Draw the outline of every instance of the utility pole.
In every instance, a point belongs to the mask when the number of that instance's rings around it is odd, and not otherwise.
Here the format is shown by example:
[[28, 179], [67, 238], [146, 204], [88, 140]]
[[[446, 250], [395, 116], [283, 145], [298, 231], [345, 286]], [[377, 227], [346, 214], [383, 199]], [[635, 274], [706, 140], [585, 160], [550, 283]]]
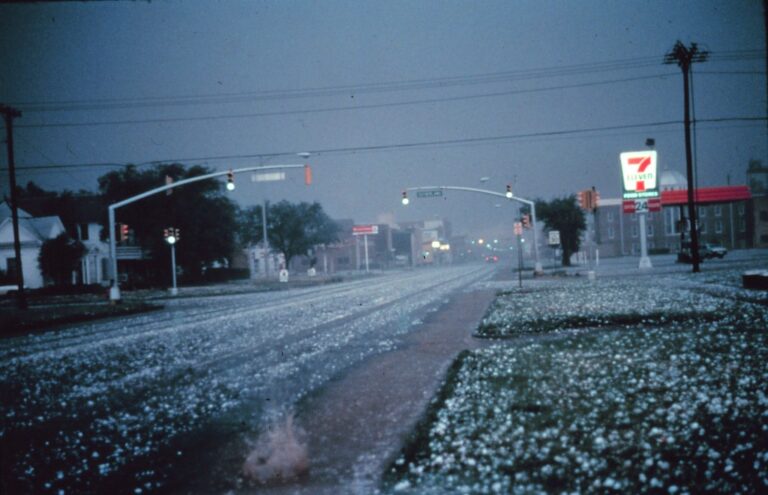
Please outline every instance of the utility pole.
[[664, 64], [676, 64], [682, 69], [684, 88], [684, 117], [687, 187], [688, 211], [690, 227], [691, 253], [694, 273], [700, 272], [700, 262], [697, 219], [695, 207], [695, 193], [693, 171], [691, 137], [690, 98], [690, 89], [689, 78], [691, 65], [696, 62], [704, 62], [708, 57], [709, 51], [699, 50], [696, 43], [691, 43], [690, 47], [686, 47], [681, 41], [677, 41], [672, 50], [664, 56]]
[[27, 309], [27, 303], [24, 291], [24, 285], [21, 252], [19, 230], [17, 192], [15, 176], [14, 147], [13, 149], [13, 119], [21, 117], [21, 111], [2, 104], [0, 104], [0, 112], [4, 117], [7, 136], [7, 147], [9, 174], [11, 208], [14, 239], [14, 246], [16, 266], [15, 266], [18, 291], [17, 301], [19, 309]]

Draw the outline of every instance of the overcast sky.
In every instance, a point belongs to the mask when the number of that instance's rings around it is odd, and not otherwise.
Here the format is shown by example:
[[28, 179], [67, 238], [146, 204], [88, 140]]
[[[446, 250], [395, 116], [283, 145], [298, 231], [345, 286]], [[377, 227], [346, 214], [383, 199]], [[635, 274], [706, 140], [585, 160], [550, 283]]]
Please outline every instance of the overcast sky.
[[[620, 196], [619, 152], [644, 148], [645, 138], [655, 138], [661, 167], [684, 172], [682, 75], [678, 67], [661, 63], [676, 41], [695, 42], [712, 53], [709, 60], [694, 67], [699, 186], [743, 183], [749, 158], [768, 160], [766, 121], [740, 119], [766, 116], [765, 36], [761, 0], [698, 1], [353, 1], [54, 3], [0, 6], [0, 102], [20, 108], [24, 115], [15, 121], [16, 161], [21, 185], [31, 180], [48, 189], [96, 189], [96, 178], [120, 164], [177, 161], [221, 170], [260, 164], [301, 163], [292, 154], [309, 151], [316, 183], [306, 188], [301, 173], [288, 173], [288, 182], [253, 185], [242, 175], [233, 196], [243, 206], [264, 200], [319, 200], [331, 216], [368, 224], [389, 213], [396, 221], [442, 217], [453, 221], [455, 232], [474, 235], [511, 230], [512, 209], [487, 196], [454, 193], [443, 199], [416, 199], [406, 210], [399, 201], [403, 187], [427, 185], [482, 187], [502, 192], [509, 182], [522, 197], [551, 199], [595, 185], [604, 197]], [[7, 162], [3, 148], [0, 173], [3, 194], [8, 194]]]

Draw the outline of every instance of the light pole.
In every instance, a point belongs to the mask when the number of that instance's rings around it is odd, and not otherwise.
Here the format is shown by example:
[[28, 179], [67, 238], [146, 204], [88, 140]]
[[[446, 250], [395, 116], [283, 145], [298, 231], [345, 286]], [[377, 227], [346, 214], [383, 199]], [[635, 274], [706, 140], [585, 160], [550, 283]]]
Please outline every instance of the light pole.
[[171, 251], [172, 280], [172, 287], [169, 292], [171, 296], [175, 296], [178, 294], [176, 270], [175, 245], [179, 238], [178, 233], [178, 229], [172, 227], [165, 230], [165, 241], [169, 244]]

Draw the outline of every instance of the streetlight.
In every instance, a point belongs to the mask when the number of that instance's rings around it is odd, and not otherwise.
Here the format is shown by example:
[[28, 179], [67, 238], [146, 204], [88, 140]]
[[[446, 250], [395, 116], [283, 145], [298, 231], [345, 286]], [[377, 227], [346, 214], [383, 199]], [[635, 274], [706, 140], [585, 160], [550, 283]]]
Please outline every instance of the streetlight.
[[176, 275], [175, 245], [179, 238], [179, 229], [171, 227], [164, 230], [164, 236], [166, 241], [170, 246], [171, 250], [172, 268], [172, 287], [169, 292], [171, 296], [176, 296], [178, 293]]

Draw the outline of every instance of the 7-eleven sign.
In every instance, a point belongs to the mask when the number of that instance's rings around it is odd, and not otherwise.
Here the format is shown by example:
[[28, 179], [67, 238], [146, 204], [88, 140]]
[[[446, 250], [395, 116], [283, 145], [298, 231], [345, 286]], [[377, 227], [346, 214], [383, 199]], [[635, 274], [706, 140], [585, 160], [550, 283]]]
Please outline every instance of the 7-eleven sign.
[[657, 151], [641, 151], [639, 152], [625, 152], [620, 154], [623, 180], [624, 199], [652, 198], [658, 197]]

